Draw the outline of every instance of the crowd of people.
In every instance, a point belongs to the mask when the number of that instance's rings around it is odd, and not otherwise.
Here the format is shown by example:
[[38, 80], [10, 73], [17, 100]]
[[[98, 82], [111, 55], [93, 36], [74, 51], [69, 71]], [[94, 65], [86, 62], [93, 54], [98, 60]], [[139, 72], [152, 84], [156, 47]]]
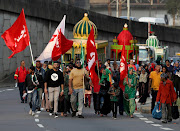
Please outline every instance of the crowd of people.
[[72, 60], [67, 65], [58, 61], [51, 62], [46, 61], [43, 63], [37, 60], [35, 66], [31, 66], [29, 69], [25, 67], [25, 61], [21, 61], [20, 66], [16, 70], [14, 77], [18, 84], [20, 95], [21, 103], [29, 103], [30, 109], [29, 114], [34, 116], [36, 111], [46, 110], [51, 117], [53, 114], [56, 119], [58, 116], [58, 112], [60, 112], [60, 115], [67, 117], [69, 113], [73, 117], [77, 116], [80, 118], [84, 118], [83, 114], [83, 110], [84, 106], [90, 108], [92, 104], [91, 103], [91, 99], [93, 96], [93, 105], [95, 114], [99, 115], [102, 117], [108, 115], [112, 110], [113, 118], [116, 119], [118, 113], [122, 116], [124, 111], [130, 118], [133, 118], [133, 114], [137, 107], [135, 100], [138, 96], [140, 104], [145, 105], [148, 97], [152, 97], [151, 112], [154, 108], [156, 102], [160, 102], [162, 105], [162, 123], [172, 122], [171, 111], [171, 106], [176, 100], [179, 95], [180, 87], [180, 74], [179, 76], [180, 67], [179, 62], [172, 63], [167, 59], [165, 65], [161, 65], [156, 63], [149, 63], [142, 65], [134, 64], [136, 63], [132, 60], [129, 61], [127, 75], [123, 81], [124, 89], [119, 85], [120, 81], [120, 67], [115, 60], [112, 65], [109, 58], [103, 65], [101, 60], [98, 61], [98, 67], [96, 64], [96, 72], [101, 80], [99, 82], [100, 88], [99, 92], [95, 92], [94, 89], [93, 83], [91, 82], [89, 70], [86, 61], [82, 66], [80, 59], [76, 59], [76, 61]]

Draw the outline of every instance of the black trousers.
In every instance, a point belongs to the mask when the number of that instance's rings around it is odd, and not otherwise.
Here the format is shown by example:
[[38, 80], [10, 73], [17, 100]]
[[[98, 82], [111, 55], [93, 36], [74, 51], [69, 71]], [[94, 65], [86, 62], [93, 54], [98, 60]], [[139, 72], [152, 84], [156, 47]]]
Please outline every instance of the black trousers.
[[93, 100], [94, 108], [95, 112], [101, 111], [100, 110], [100, 99], [99, 94], [95, 93], [93, 93]]
[[[19, 90], [20, 96], [21, 101], [24, 102], [24, 100], [22, 96], [23, 96], [23, 92], [24, 82], [22, 83], [18, 83]], [[25, 101], [27, 102], [27, 97], [26, 95]]]
[[111, 108], [113, 115], [114, 118], [117, 118], [117, 108], [118, 102], [111, 101]]
[[178, 90], [180, 93], [180, 76], [179, 78], [176, 74], [174, 77], [174, 87], [175, 85], [177, 96], [178, 94]]
[[69, 98], [65, 97], [64, 100], [64, 113], [67, 114], [67, 112], [70, 112], [71, 106], [70, 100], [70, 96], [67, 97]]
[[139, 102], [141, 103], [145, 103], [147, 98], [148, 90], [147, 83], [140, 82], [139, 85], [139, 94], [140, 98]]
[[123, 91], [124, 90], [120, 89], [119, 99], [118, 103], [119, 109], [119, 114], [120, 114], [124, 111], [123, 104]]
[[154, 90], [152, 90], [152, 99], [151, 108], [151, 112], [152, 112], [155, 106], [156, 99], [158, 91]]

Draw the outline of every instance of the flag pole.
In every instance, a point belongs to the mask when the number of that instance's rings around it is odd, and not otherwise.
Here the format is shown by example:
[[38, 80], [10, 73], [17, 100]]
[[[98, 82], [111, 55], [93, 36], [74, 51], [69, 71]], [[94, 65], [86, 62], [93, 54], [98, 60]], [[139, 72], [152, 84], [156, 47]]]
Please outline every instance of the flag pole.
[[61, 53], [61, 66], [63, 72], [63, 55]]
[[98, 76], [99, 80], [100, 78], [99, 69], [99, 65], [98, 60], [97, 62], [96, 60], [97, 64]]
[[29, 40], [29, 46], [31, 55], [33, 67], [35, 63], [34, 64], [34, 59], [32, 51], [31, 44]]
[[85, 98], [86, 100], [85, 95], [85, 90], [84, 85], [85, 87], [85, 81], [84, 83], [85, 77], [84, 79], [85, 75], [85, 69], [83, 64], [83, 88], [84, 100], [84, 105], [85, 103]]

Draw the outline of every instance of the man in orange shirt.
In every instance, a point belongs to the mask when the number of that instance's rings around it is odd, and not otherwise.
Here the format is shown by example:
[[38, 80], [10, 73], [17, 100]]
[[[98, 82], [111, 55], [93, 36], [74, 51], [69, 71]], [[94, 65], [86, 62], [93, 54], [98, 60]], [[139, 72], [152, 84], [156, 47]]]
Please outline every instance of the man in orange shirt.
[[151, 111], [151, 113], [154, 108], [156, 100], [157, 95], [159, 88], [159, 87], [161, 80], [161, 76], [162, 72], [160, 72], [160, 67], [158, 64], [155, 69], [157, 70], [151, 72], [149, 78], [150, 79], [149, 82], [149, 88], [148, 93], [150, 93], [151, 91], [152, 96]]
[[[18, 84], [20, 95], [21, 103], [24, 103], [24, 99], [22, 98], [23, 94], [23, 89], [26, 76], [28, 73], [28, 69], [25, 68], [25, 62], [23, 59], [20, 64], [20, 67], [17, 68], [15, 73], [14, 78]], [[25, 103], [27, 103], [27, 96], [25, 99]]]

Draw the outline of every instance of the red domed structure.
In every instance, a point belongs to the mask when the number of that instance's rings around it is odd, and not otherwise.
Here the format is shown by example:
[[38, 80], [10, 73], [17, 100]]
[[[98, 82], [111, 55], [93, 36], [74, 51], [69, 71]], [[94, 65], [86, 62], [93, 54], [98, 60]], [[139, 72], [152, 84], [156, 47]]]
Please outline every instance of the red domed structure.
[[133, 40], [133, 36], [132, 35], [129, 31], [126, 23], [123, 28], [123, 31], [119, 34], [117, 38], [118, 42], [118, 45], [131, 45], [131, 41]]
[[121, 58], [121, 53], [123, 45], [125, 46], [125, 48], [127, 56], [126, 60], [129, 61], [131, 58], [132, 60], [135, 55], [136, 57], [136, 61], [137, 63], [137, 59], [139, 50], [138, 46], [134, 45], [137, 43], [137, 40], [133, 40], [133, 37], [131, 33], [129, 32], [127, 24], [125, 24], [123, 28], [123, 31], [118, 35], [117, 39], [115, 39], [117, 38], [113, 39], [114, 44], [112, 45], [111, 46], [111, 58], [113, 59], [115, 55], [115, 59], [118, 60]]

